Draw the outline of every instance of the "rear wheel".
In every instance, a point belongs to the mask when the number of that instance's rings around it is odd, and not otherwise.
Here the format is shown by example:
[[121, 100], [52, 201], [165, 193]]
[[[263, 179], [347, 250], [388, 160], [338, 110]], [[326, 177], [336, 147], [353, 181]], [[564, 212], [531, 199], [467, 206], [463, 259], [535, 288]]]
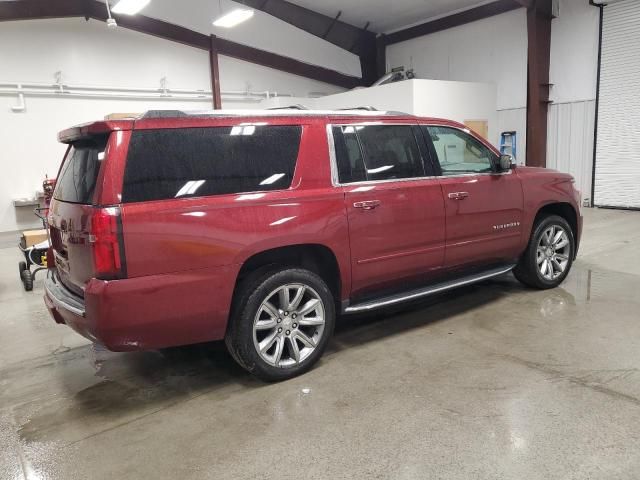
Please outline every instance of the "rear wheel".
[[566, 277], [572, 265], [575, 252], [575, 239], [570, 226], [564, 218], [556, 215], [550, 215], [537, 222], [535, 226], [527, 248], [514, 270], [514, 274], [518, 280], [526, 285], [540, 289], [554, 288], [560, 284]]
[[245, 281], [236, 300], [236, 307], [225, 338], [228, 349], [239, 364], [251, 373], [267, 381], [284, 380], [308, 371], [321, 356], [333, 331], [335, 320], [334, 300], [325, 282], [316, 274], [307, 270], [293, 268], [274, 271]]
[[22, 272], [27, 269], [27, 265], [25, 261], [21, 261], [20, 263], [19, 261], [19, 273], [21, 280], [22, 278]]

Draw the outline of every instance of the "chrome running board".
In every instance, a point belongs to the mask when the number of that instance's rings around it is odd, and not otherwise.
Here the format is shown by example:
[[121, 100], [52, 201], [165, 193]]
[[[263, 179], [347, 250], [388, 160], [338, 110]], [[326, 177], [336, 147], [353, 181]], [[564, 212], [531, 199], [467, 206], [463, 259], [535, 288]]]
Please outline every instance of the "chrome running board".
[[342, 312], [347, 314], [364, 312], [396, 304], [429, 296], [438, 293], [475, 283], [507, 273], [515, 267], [515, 264], [499, 267], [472, 275], [448, 281], [435, 284], [425, 287], [371, 300], [346, 307]]

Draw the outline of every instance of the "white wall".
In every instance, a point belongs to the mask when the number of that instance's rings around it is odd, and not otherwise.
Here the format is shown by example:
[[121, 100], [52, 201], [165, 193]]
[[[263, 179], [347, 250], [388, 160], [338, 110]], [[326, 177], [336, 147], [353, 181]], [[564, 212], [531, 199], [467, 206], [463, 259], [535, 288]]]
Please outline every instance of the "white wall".
[[526, 10], [522, 8], [499, 15], [403, 42], [391, 45], [387, 49], [387, 66], [391, 68], [403, 65], [407, 68], [413, 68], [418, 78], [493, 83], [497, 85], [497, 109], [520, 107], [526, 107], [527, 43]]
[[547, 167], [571, 173], [576, 179], [576, 185], [582, 192], [584, 200], [590, 201], [593, 158], [593, 140], [595, 113], [599, 16], [599, 9], [589, 5], [586, 0], [559, 0], [559, 16], [552, 20], [550, 65], [551, 98], [553, 102], [549, 107], [547, 157]]
[[298, 103], [312, 109], [342, 109], [363, 106], [370, 106], [383, 111], [398, 111], [425, 117], [430, 116], [451, 119], [462, 123], [468, 120], [487, 120], [490, 138], [497, 136], [496, 88], [494, 84], [415, 79], [373, 87], [358, 89], [314, 99], [292, 98], [293, 99], [277, 98], [261, 101], [261, 107], [267, 108], [285, 106]]
[[589, 5], [587, 0], [559, 0], [559, 16], [552, 21], [550, 67], [551, 99], [556, 103], [562, 103], [595, 99], [597, 72], [599, 9]]
[[403, 65], [407, 68], [413, 68], [417, 78], [492, 83], [497, 87], [498, 128], [489, 140], [497, 145], [499, 141], [499, 131], [514, 130], [518, 132], [518, 162], [524, 161], [526, 138], [527, 62], [527, 42], [526, 9], [518, 9], [513, 11], [393, 45], [387, 46], [387, 67], [391, 68]]
[[[387, 68], [403, 65], [407, 68], [414, 68], [417, 77], [478, 82], [492, 82], [497, 85], [498, 131], [514, 130], [518, 132], [518, 162], [523, 163], [526, 145], [527, 29], [525, 8], [510, 12], [387, 47]], [[551, 98], [553, 102], [549, 107], [547, 166], [574, 174], [585, 199], [590, 196], [591, 182], [595, 91], [596, 87], [598, 36], [598, 9], [589, 5], [587, 0], [559, 0], [559, 16], [552, 21], [550, 68]], [[490, 141], [497, 143], [499, 139], [494, 136]]]
[[141, 12], [145, 15], [164, 20], [206, 34], [213, 33], [223, 38], [254, 47], [288, 56], [307, 63], [328, 67], [345, 74], [360, 77], [361, 70], [358, 56], [295, 27], [268, 14], [258, 10], [254, 10], [254, 16], [249, 20], [231, 29], [212, 26], [212, 20], [233, 9], [243, 6], [241, 1], [235, 2], [228, 0], [190, 0], [186, 1], [166, 0], [154, 0]]
[[[59, 19], [10, 22], [3, 22], [0, 31], [0, 82], [35, 82], [54, 83], [54, 72], [62, 71], [64, 84], [79, 84], [159, 88], [161, 78], [166, 77], [169, 88], [210, 90], [209, 61], [207, 52], [125, 29], [109, 30], [102, 22], [79, 19]], [[17, 96], [0, 95], [0, 162], [5, 172], [0, 178], [0, 232], [30, 227], [37, 224], [30, 207], [14, 208], [13, 198], [32, 197], [46, 175], [55, 176], [65, 148], [56, 139], [57, 132], [72, 125], [102, 118], [109, 112], [141, 112], [152, 108], [210, 109], [210, 101], [133, 100], [26, 97], [26, 111], [15, 113], [10, 108], [18, 102]], [[344, 89], [227, 57], [220, 57], [221, 90], [245, 90], [278, 92], [305, 97], [311, 92], [337, 93]], [[277, 52], [286, 55], [309, 42], [310, 35], [297, 30], [286, 30], [292, 49]], [[229, 108], [255, 108], [256, 103], [236, 102], [223, 97], [223, 106]], [[324, 51], [320, 60], [327, 59], [326, 67], [333, 68], [342, 65], [344, 55], [336, 55], [334, 64], [330, 60], [330, 52]]]

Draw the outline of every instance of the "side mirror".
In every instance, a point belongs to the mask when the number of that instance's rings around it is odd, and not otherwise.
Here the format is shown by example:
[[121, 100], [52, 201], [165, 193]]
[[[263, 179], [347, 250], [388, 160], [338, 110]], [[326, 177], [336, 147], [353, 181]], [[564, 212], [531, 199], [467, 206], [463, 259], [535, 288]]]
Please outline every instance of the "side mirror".
[[499, 161], [499, 165], [500, 171], [506, 171], [511, 169], [515, 166], [512, 155], [504, 154], [502, 156], [501, 154]]

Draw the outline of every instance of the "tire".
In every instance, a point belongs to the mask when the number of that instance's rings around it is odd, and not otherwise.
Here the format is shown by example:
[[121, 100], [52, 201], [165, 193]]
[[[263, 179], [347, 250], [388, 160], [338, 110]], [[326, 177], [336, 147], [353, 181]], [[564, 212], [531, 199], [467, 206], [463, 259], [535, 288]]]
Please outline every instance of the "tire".
[[21, 277], [22, 281], [25, 291], [32, 291], [33, 289], [33, 276], [30, 270], [26, 269], [22, 271]]
[[516, 278], [525, 285], [539, 289], [548, 289], [557, 287], [566, 277], [571, 268], [575, 253], [575, 240], [573, 232], [568, 222], [562, 217], [555, 215], [550, 215], [539, 219], [535, 225], [527, 247], [519, 262], [513, 271]]
[[20, 263], [19, 261], [19, 273], [21, 280], [22, 278], [22, 272], [27, 269], [27, 265], [25, 261], [21, 261]]
[[309, 370], [322, 355], [334, 330], [335, 320], [335, 301], [327, 285], [316, 273], [300, 268], [287, 268], [251, 276], [239, 286], [225, 340], [228, 349], [234, 359], [247, 371], [265, 381], [281, 381], [297, 376]]

